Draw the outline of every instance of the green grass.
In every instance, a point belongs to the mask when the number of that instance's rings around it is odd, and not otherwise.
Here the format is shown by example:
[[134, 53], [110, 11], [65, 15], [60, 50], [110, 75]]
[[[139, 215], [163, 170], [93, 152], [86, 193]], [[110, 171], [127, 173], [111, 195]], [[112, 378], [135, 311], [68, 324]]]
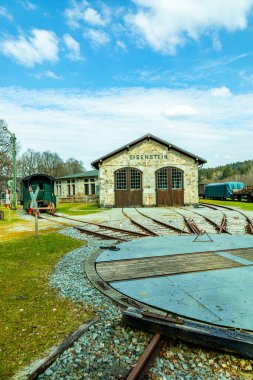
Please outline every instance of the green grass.
[[67, 252], [83, 245], [84, 243], [56, 233], [50, 233], [36, 237], [32, 236], [25, 238], [21, 238], [2, 243], [0, 243], [0, 287], [1, 291], [0, 306], [1, 319], [0, 338], [0, 378], [5, 379], [40, 355], [47, 349], [60, 341], [67, 335], [74, 330], [90, 316], [81, 304], [73, 303], [69, 300], [63, 299], [58, 296], [56, 291], [49, 286], [49, 275], [61, 257]]
[[1, 225], [6, 225], [10, 223], [13, 223], [21, 221], [22, 219], [17, 216], [17, 211], [15, 210], [11, 210], [3, 206], [0, 206], [0, 210], [4, 212], [4, 218], [3, 222], [2, 220], [0, 221]]
[[220, 200], [201, 199], [199, 199], [199, 203], [203, 203], [202, 202], [211, 204], [215, 204], [223, 206], [223, 205], [226, 206], [230, 207], [230, 206], [239, 208], [246, 211], [253, 211], [253, 203], [245, 201], [238, 201], [226, 200], [228, 201]]
[[56, 212], [63, 213], [69, 215], [85, 215], [99, 212], [104, 211], [96, 204], [73, 203], [58, 203], [56, 208]]

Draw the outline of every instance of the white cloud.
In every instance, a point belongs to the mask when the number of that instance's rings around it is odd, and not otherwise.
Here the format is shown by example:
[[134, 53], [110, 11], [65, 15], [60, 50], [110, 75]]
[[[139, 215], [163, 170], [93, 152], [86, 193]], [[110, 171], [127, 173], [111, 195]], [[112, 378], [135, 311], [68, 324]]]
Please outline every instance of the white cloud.
[[67, 34], [66, 34], [63, 36], [64, 42], [69, 51], [67, 57], [71, 60], [75, 61], [82, 60], [81, 54], [80, 51], [80, 45], [71, 35]]
[[194, 108], [192, 106], [186, 105], [172, 105], [171, 107], [166, 109], [164, 113], [166, 117], [185, 117], [198, 115], [199, 112]]
[[109, 35], [103, 31], [99, 30], [91, 29], [85, 29], [87, 30], [83, 33], [83, 37], [86, 38], [88, 38], [95, 47], [97, 47], [109, 43], [110, 39], [109, 40]]
[[[247, 25], [247, 17], [253, 5], [253, 0], [192, 0], [179, 0], [175, 1], [157, 0], [133, 0], [136, 5], [137, 9], [136, 13], [130, 13], [125, 17], [126, 22], [131, 28], [134, 33], [141, 38], [142, 42], [150, 45], [155, 50], [167, 54], [175, 54], [177, 48], [185, 44], [188, 39], [198, 40], [202, 33], [208, 33], [214, 29], [225, 29], [232, 31], [239, 29], [244, 29]], [[220, 44], [216, 38], [216, 47], [221, 48]]]
[[62, 79], [53, 72], [48, 70], [45, 71], [37, 74], [34, 76], [39, 79], [46, 78], [58, 80]]
[[[137, 88], [125, 89], [111, 89], [94, 92], [85, 92], [74, 90], [25, 90], [17, 88], [2, 88], [0, 90], [0, 116], [8, 122], [10, 130], [14, 132], [21, 144], [23, 151], [29, 147], [35, 150], [42, 151], [46, 148], [52, 151], [56, 151], [65, 159], [72, 156], [83, 161], [88, 168], [89, 163], [103, 155], [147, 133], [151, 133], [201, 157], [206, 158], [209, 166], [224, 164], [230, 162], [241, 161], [252, 158], [253, 122], [253, 93], [237, 95], [231, 93], [229, 97], [213, 96], [212, 90], [177, 90], [156, 88], [150, 89]], [[175, 109], [175, 105], [182, 105], [177, 109], [186, 110], [197, 110], [198, 114], [191, 117], [169, 118], [164, 114], [164, 110]], [[227, 159], [228, 154], [232, 159]]]
[[3, 54], [14, 59], [18, 63], [28, 67], [32, 67], [45, 61], [56, 62], [58, 59], [58, 40], [54, 32], [50, 31], [37, 29], [33, 29], [31, 32], [31, 36], [26, 37], [22, 35], [15, 39], [13, 38], [7, 38], [0, 41], [0, 45]]
[[37, 7], [37, 5], [27, 0], [19, 0], [19, 3], [27, 10], [35, 10]]
[[220, 40], [220, 38], [217, 32], [216, 31], [213, 35], [212, 39], [213, 43], [213, 46], [214, 50], [219, 51], [223, 50], [222, 49], [222, 44]]
[[2, 16], [6, 18], [10, 21], [13, 21], [13, 19], [12, 15], [8, 12], [6, 8], [2, 6], [0, 6], [0, 16]]
[[215, 96], [216, 97], [227, 97], [231, 95], [231, 94], [230, 90], [226, 87], [221, 87], [219, 88], [214, 88], [210, 90], [211, 95]]
[[75, 28], [79, 27], [84, 24], [84, 25], [89, 24], [93, 26], [104, 26], [109, 22], [110, 18], [110, 14], [108, 6], [101, 5], [101, 13], [94, 9], [95, 8], [90, 7], [88, 2], [84, 0], [79, 2], [72, 0], [71, 3], [71, 7], [66, 9], [64, 13], [69, 26]]
[[83, 19], [88, 23], [92, 25], [104, 25], [105, 23], [104, 19], [103, 21], [101, 15], [95, 10], [92, 8], [88, 8], [84, 11], [83, 15]]
[[116, 42], [116, 46], [125, 52], [127, 51], [127, 48], [124, 42], [120, 40], [117, 40]]

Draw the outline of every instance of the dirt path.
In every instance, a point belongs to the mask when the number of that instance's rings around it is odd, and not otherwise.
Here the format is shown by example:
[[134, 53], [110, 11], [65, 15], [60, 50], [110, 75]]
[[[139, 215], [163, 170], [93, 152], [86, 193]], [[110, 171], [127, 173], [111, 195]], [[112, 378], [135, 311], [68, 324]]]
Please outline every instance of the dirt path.
[[[9, 220], [0, 221], [0, 242], [11, 240], [15, 238], [29, 236], [34, 236], [35, 230], [35, 221], [34, 217], [22, 213], [19, 209], [16, 213], [12, 211], [11, 216]], [[63, 226], [46, 220], [39, 219], [39, 233], [47, 232], [52, 231], [52, 232], [63, 228]]]

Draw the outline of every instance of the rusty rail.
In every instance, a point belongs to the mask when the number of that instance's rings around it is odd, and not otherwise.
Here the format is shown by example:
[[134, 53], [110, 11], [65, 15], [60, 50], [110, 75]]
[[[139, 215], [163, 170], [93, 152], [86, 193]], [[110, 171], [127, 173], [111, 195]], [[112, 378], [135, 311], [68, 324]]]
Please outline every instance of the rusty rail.
[[[199, 213], [195, 211], [190, 211], [197, 215], [202, 217], [208, 222], [215, 227], [216, 231], [219, 233], [225, 232], [226, 233], [230, 234], [226, 229], [227, 223], [227, 219], [225, 215], [224, 216], [222, 220], [221, 224], [219, 224], [214, 221], [206, 216]], [[209, 207], [215, 210], [217, 210], [217, 208], [211, 207]]]
[[143, 230], [147, 233], [148, 233], [149, 236], [160, 236], [152, 230], [147, 227], [146, 227], [132, 219], [133, 218], [129, 217], [124, 210], [123, 208], [122, 211], [123, 215], [127, 217], [131, 222], [133, 224], [137, 226]]
[[218, 208], [222, 208], [226, 209], [230, 211], [234, 211], [239, 213], [244, 216], [246, 220], [248, 223], [245, 228], [247, 233], [253, 235], [253, 221], [245, 214], [241, 211], [228, 206], [220, 205], [215, 204], [214, 207], [212, 207], [208, 204], [204, 203], [201, 203], [205, 205], [205, 207], [209, 207], [217, 210]]
[[220, 228], [219, 233], [225, 232], [229, 234], [230, 234], [227, 230], [227, 217], [224, 215], [220, 225]]
[[193, 234], [195, 234], [200, 235], [202, 232], [195, 223], [192, 219], [184, 217], [184, 219], [188, 227], [189, 227]]
[[[108, 226], [101, 224], [97, 223], [87, 222], [77, 219], [62, 215], [56, 214], [50, 216], [65, 219], [78, 222], [84, 224], [88, 226], [95, 226], [104, 229], [119, 232], [123, 234], [126, 234], [139, 237], [145, 237], [150, 236], [150, 234], [134, 231], [120, 228], [116, 227]], [[78, 230], [82, 233], [86, 233], [92, 235], [105, 239], [110, 240], [116, 240], [124, 242], [129, 241], [129, 239], [125, 239], [122, 237], [120, 237], [108, 235], [102, 232], [94, 231], [85, 228], [80, 226], [74, 226], [72, 227]], [[67, 223], [57, 221], [57, 223], [65, 225], [67, 225]], [[50, 220], [50, 219], [42, 217], [45, 219]]]
[[162, 335], [158, 333], [153, 336], [153, 337], [143, 353], [140, 357], [139, 360], [130, 373], [126, 378], [126, 380], [140, 380], [145, 374], [150, 367], [151, 363], [155, 358], [159, 352], [161, 347]]
[[116, 231], [124, 233], [128, 233], [139, 237], [144, 237], [148, 235], [140, 232], [124, 229], [116, 227], [109, 226], [97, 223], [92, 222], [88, 222], [73, 218], [56, 214], [54, 214], [55, 217], [59, 217], [82, 223], [88, 225], [92, 225], [97, 226], [101, 228], [104, 228], [109, 230]]
[[191, 233], [199, 235], [202, 234], [203, 231], [199, 229], [195, 222], [192, 220], [194, 219], [188, 218], [184, 215], [178, 211], [174, 210], [173, 211], [178, 214], [182, 217], [183, 217], [184, 220], [186, 225], [189, 229]]
[[168, 223], [162, 222], [143, 213], [137, 209], [135, 208], [137, 212], [153, 221], [154, 222], [169, 229], [174, 230], [176, 232], [189, 234], [189, 232], [181, 229], [172, 225]]
[[74, 228], [81, 232], [81, 233], [85, 233], [87, 234], [96, 236], [104, 239], [111, 240], [116, 240], [124, 242], [125, 242], [129, 241], [126, 239], [120, 238], [122, 237], [112, 236], [108, 235], [101, 232], [94, 231], [77, 226], [72, 227]]

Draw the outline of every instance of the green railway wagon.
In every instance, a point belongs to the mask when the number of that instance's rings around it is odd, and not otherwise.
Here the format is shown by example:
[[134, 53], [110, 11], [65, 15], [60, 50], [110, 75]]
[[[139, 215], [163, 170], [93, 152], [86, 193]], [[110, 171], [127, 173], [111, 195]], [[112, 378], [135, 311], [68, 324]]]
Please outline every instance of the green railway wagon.
[[20, 186], [21, 193], [20, 196], [20, 202], [22, 206], [23, 204], [23, 209], [29, 212], [31, 204], [30, 185], [33, 191], [34, 193], [38, 187], [39, 189], [37, 199], [38, 209], [52, 212], [56, 206], [56, 197], [54, 193], [54, 183], [55, 179], [51, 176], [43, 174], [35, 174], [26, 177], [22, 179]]

